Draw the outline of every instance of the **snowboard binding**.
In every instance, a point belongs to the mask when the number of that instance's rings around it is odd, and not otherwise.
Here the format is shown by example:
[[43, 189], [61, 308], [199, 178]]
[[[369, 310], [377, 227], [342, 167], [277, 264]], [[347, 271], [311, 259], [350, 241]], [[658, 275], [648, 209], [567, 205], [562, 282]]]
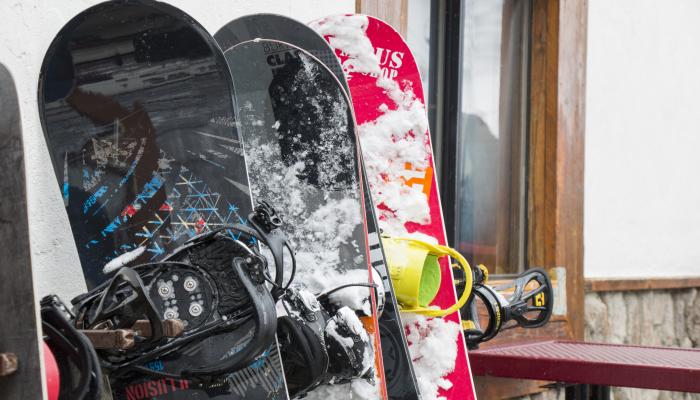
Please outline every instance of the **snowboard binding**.
[[[442, 317], [456, 312], [466, 304], [471, 292], [472, 280], [472, 270], [469, 264], [461, 254], [450, 247], [428, 243], [423, 241], [411, 238], [402, 238], [383, 236], [382, 241], [390, 274], [397, 298], [402, 312], [411, 312], [433, 317]], [[461, 269], [463, 274], [466, 278], [465, 289], [456, 304], [444, 309], [428, 307], [437, 294], [441, 285], [442, 275], [439, 259], [448, 256], [457, 262], [454, 269]]]
[[[486, 284], [488, 280], [488, 270], [480, 264], [480, 269], [475, 271], [474, 285], [472, 291], [472, 296], [466, 307], [460, 310], [463, 323], [463, 328], [468, 347], [475, 350], [480, 343], [493, 339], [500, 331], [517, 327], [528, 328], [536, 328], [545, 325], [551, 317], [553, 306], [553, 292], [551, 282], [546, 271], [539, 268], [530, 269], [521, 274], [509, 283], [495, 287]], [[457, 285], [458, 292], [464, 288], [464, 282]], [[503, 294], [510, 295], [507, 299]]]
[[[74, 299], [74, 325], [88, 334], [98, 351], [102, 366], [113, 376], [136, 373], [169, 378], [184, 378], [203, 383], [209, 383], [248, 366], [264, 353], [274, 341], [277, 324], [276, 320], [275, 303], [291, 283], [296, 265], [293, 254], [281, 230], [282, 220], [268, 203], [262, 201], [249, 216], [251, 226], [237, 225], [226, 226], [193, 237], [161, 261], [120, 268], [110, 281]], [[251, 339], [230, 357], [208, 363], [194, 362], [187, 369], [169, 370], [167, 361], [161, 371], [143, 366], [152, 361], [183, 353], [188, 346], [207, 346], [214, 342], [230, 342], [232, 348], [243, 327], [252, 330]], [[275, 272], [274, 278], [269, 275], [267, 259], [258, 248], [257, 243], [264, 244], [272, 255]], [[284, 285], [284, 248], [287, 248], [293, 271]]]
[[88, 400], [101, 398], [102, 390], [102, 374], [99, 361], [94, 348], [86, 336], [74, 327], [70, 320], [72, 316], [63, 303], [54, 294], [43, 298], [40, 303], [41, 309], [42, 328], [44, 339], [46, 359], [53, 362], [46, 362], [47, 384], [50, 399], [65, 399]]
[[289, 290], [281, 303], [287, 314], [278, 318], [277, 336], [284, 367], [285, 378], [290, 396], [295, 398], [302, 397], [311, 390], [322, 384], [334, 384], [347, 382], [356, 378], [373, 380], [374, 351], [370, 337], [364, 328], [355, 311], [346, 306], [337, 306], [330, 302], [328, 295], [332, 292], [352, 286], [364, 286], [377, 287], [370, 284], [350, 284], [341, 286], [318, 296], [304, 289], [293, 288]]

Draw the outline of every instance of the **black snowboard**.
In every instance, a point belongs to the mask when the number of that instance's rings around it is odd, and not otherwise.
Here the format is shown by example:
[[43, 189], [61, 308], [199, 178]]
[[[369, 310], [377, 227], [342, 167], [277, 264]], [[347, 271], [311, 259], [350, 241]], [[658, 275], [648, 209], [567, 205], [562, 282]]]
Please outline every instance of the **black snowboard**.
[[[389, 398], [399, 400], [419, 399], [419, 391], [405, 337], [405, 333], [391, 282], [385, 263], [385, 259], [379, 235], [377, 222], [367, 180], [365, 176], [364, 165], [361, 164], [367, 228], [370, 248], [370, 259], [373, 266], [381, 273], [386, 295], [386, 304], [379, 321], [382, 354]], [[312, 29], [306, 25], [289, 17], [273, 14], [253, 14], [236, 19], [228, 23], [215, 34], [215, 38], [224, 51], [241, 42], [258, 38], [278, 40], [289, 43], [307, 51], [324, 63], [343, 86], [345, 93], [349, 95], [349, 91], [344, 73], [337, 57], [326, 41]]]
[[0, 63], [0, 172], [3, 176], [0, 180], [0, 192], [2, 196], [0, 203], [0, 255], [2, 262], [0, 269], [0, 311], [4, 317], [0, 325], [0, 352], [6, 361], [17, 360], [17, 370], [12, 374], [0, 377], [0, 397], [11, 399], [39, 399], [42, 395], [41, 383], [42, 375], [39, 347], [41, 344], [37, 327], [37, 310], [35, 302], [30, 257], [23, 147], [19, 110], [14, 82], [6, 68]]
[[[303, 50], [282, 42], [263, 39], [243, 42], [224, 51], [232, 74], [242, 136], [250, 174], [253, 197], [272, 199], [286, 219], [287, 235], [296, 251], [297, 271], [295, 282], [316, 293], [344, 284], [369, 282], [369, 252], [365, 227], [359, 156], [350, 102], [336, 78], [321, 62]], [[375, 302], [367, 300], [371, 291], [362, 286], [351, 296], [349, 290], [339, 292], [338, 302], [364, 313], [368, 318], [366, 327], [373, 332], [377, 326]], [[330, 393], [331, 398], [350, 398], [347, 389], [325, 387], [323, 393]], [[374, 383], [379, 398], [384, 396], [382, 371], [378, 371], [380, 381]], [[373, 356], [369, 363], [376, 362]]]
[[[235, 121], [231, 78], [222, 53], [211, 36], [193, 19], [174, 7], [158, 2], [128, 0], [102, 3], [86, 10], [65, 25], [49, 48], [42, 67], [39, 96], [41, 119], [58, 181], [60, 186], [88, 288], [92, 288], [111, 277], [125, 259], [134, 263], [156, 261], [198, 233], [224, 225], [243, 222], [252, 208], [245, 161]], [[136, 376], [111, 382], [114, 398], [224, 398], [287, 399], [277, 346], [273, 344], [266, 355], [250, 367], [230, 376], [226, 385], [202, 388], [187, 381]], [[234, 332], [204, 339], [180, 353], [169, 355], [145, 366], [152, 369], [173, 373], [224, 358], [235, 353], [248, 338], [248, 326]], [[186, 313], [189, 308], [176, 305], [171, 311]]]

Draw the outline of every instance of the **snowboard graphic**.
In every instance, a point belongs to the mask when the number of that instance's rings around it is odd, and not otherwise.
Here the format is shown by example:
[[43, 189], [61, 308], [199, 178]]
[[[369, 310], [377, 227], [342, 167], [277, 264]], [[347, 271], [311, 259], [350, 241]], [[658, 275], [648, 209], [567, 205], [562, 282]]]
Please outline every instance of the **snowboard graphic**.
[[[329, 43], [336, 51], [347, 77], [358, 124], [358, 129], [369, 182], [379, 218], [379, 225], [385, 234], [392, 236], [410, 236], [446, 245], [446, 240], [430, 142], [422, 86], [418, 70], [410, 50], [397, 32], [387, 24], [372, 17], [360, 15], [345, 15], [325, 18], [311, 24]], [[424, 398], [470, 399], [475, 397], [465, 344], [458, 312], [441, 319], [404, 314], [404, 321], [407, 325], [409, 346], [413, 357], [416, 375]], [[456, 295], [452, 279], [443, 279], [437, 296], [432, 304], [444, 309], [456, 303]], [[442, 275], [451, 278], [453, 273], [448, 263], [441, 263]], [[437, 353], [429, 351], [427, 347], [438, 342], [444, 351]]]
[[[379, 236], [374, 208], [365, 175], [364, 165], [360, 165], [363, 176], [364, 203], [370, 248], [370, 258], [372, 265], [381, 275], [385, 290], [386, 302], [379, 321], [382, 354], [388, 395], [390, 399], [410, 400], [419, 398], [418, 390], [399, 312], [389, 275], [385, 263], [384, 256]], [[273, 14], [255, 14], [241, 17], [228, 23], [215, 34], [215, 38], [224, 50], [244, 41], [260, 38], [284, 41], [307, 51], [323, 62], [341, 83], [346, 94], [350, 93], [341, 66], [333, 50], [324, 39], [308, 26], [289, 17]]]
[[[266, 198], [273, 202], [285, 219], [285, 233], [296, 252], [297, 268], [295, 282], [314, 293], [322, 293], [329, 289], [354, 283], [367, 284], [371, 280], [358, 153], [351, 106], [339, 82], [323, 64], [305, 51], [282, 42], [257, 38], [224, 50], [232, 75], [242, 138], [251, 179], [253, 198]], [[361, 357], [363, 373], [357, 376], [369, 376], [369, 380], [355, 379], [345, 384], [319, 386], [308, 393], [310, 398], [386, 398], [380, 352], [365, 352]], [[364, 314], [364, 326], [376, 346], [379, 345], [374, 291], [364, 286], [350, 286], [330, 294], [330, 301]], [[368, 333], [356, 332], [361, 336]]]
[[[231, 78], [222, 53], [211, 36], [192, 18], [172, 6], [152, 1], [117, 1], [102, 3], [86, 10], [64, 26], [48, 50], [41, 72], [39, 99], [42, 124], [78, 251], [87, 286], [91, 289], [108, 279], [124, 264], [157, 261], [190, 238], [204, 231], [236, 223], [244, 223], [252, 207], [244, 156], [235, 121]], [[110, 383], [115, 399], [169, 398], [286, 399], [287, 395], [277, 347], [274, 343], [262, 358], [248, 368], [229, 376], [225, 385], [209, 386], [195, 384], [187, 380], [130, 375]], [[202, 339], [182, 353], [173, 353], [144, 365], [151, 370], [170, 372], [205, 364], [235, 353], [247, 339], [252, 327]], [[172, 315], [190, 312], [186, 305], [175, 305], [165, 313]]]
[[42, 397], [41, 379], [42, 375], [39, 346], [41, 345], [38, 327], [38, 314], [35, 302], [30, 258], [23, 148], [19, 109], [14, 82], [9, 72], [4, 65], [0, 64], [0, 147], [1, 151], [0, 168], [4, 176], [0, 183], [0, 191], [3, 197], [0, 207], [0, 235], [1, 239], [0, 252], [3, 262], [0, 272], [0, 309], [5, 317], [0, 325], [0, 392], [4, 398], [31, 399]]

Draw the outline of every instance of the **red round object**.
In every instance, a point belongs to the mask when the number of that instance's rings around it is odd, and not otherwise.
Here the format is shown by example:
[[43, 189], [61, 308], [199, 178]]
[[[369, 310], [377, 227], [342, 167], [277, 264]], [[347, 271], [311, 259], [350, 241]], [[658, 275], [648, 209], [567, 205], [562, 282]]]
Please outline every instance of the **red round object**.
[[59, 396], [60, 380], [59, 372], [56, 360], [49, 346], [44, 341], [44, 355], [45, 375], [46, 379], [48, 400], [58, 400]]

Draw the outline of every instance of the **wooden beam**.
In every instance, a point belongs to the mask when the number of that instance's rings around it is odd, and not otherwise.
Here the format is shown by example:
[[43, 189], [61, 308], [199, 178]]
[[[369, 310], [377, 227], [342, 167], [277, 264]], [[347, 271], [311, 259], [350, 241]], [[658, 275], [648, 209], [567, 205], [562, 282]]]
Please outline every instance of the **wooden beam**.
[[530, 185], [528, 193], [528, 265], [542, 265], [549, 269], [565, 266], [567, 279], [568, 337], [582, 339], [584, 323], [583, 316], [583, 186], [585, 111], [585, 85], [587, 1], [563, 0], [534, 0], [533, 8], [531, 67], [530, 160]]
[[700, 288], [700, 277], [694, 276], [692, 277], [656, 278], [609, 278], [605, 279], [595, 278], [590, 278], [585, 280], [585, 292], [604, 292], [627, 291], [660, 290], [679, 289]]
[[475, 376], [474, 381], [478, 399], [487, 399], [491, 400], [504, 399], [509, 399], [537, 393], [546, 390], [543, 386], [552, 383], [543, 381], [502, 378], [487, 376]]
[[408, 0], [356, 0], [356, 12], [362, 14], [370, 15], [385, 21], [400, 33], [402, 37], [406, 38], [407, 28]]

